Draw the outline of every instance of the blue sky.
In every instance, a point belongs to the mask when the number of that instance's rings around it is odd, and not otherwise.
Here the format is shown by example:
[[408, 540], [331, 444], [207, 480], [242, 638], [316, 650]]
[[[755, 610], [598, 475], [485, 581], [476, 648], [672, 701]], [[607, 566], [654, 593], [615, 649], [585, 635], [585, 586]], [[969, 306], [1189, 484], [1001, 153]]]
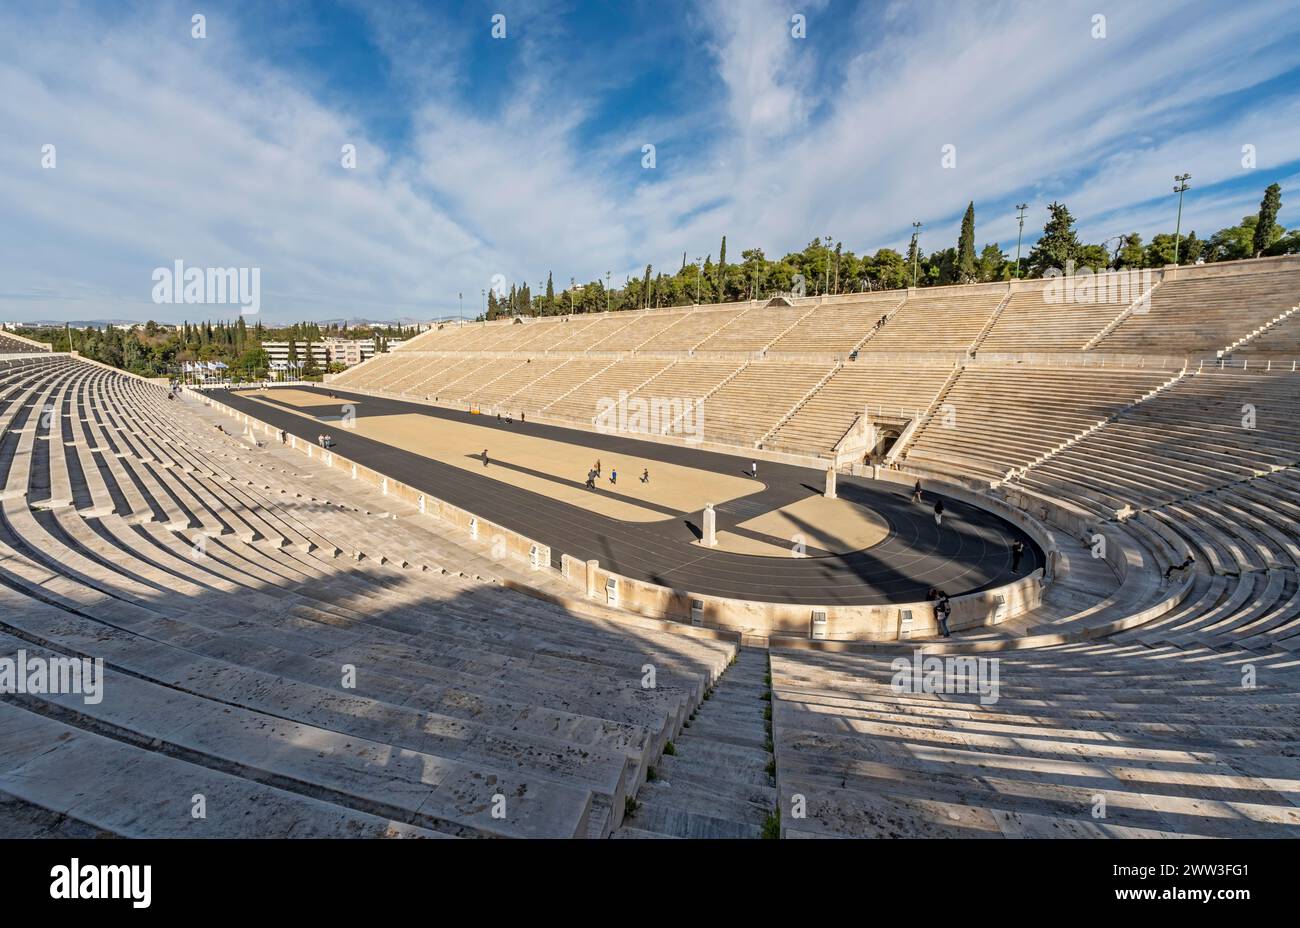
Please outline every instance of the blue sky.
[[[194, 2], [10, 5], [0, 10], [0, 244], [0, 320], [122, 318], [173, 320], [234, 315], [235, 307], [154, 305], [151, 271], [179, 259], [194, 267], [260, 267], [266, 321], [340, 317], [421, 318], [478, 307], [494, 276], [534, 282], [639, 274], [647, 262], [675, 270], [683, 255], [715, 254], [724, 233], [732, 256], [756, 245], [775, 257], [828, 233], [857, 252], [904, 246], [917, 218], [926, 251], [953, 244], [966, 202], [976, 203], [977, 240], [1015, 249], [1015, 203], [1030, 203], [1025, 239], [1032, 243], [1054, 198], [1068, 203], [1086, 239], [1172, 230], [1174, 173], [1193, 174], [1182, 226], [1204, 236], [1255, 211], [1267, 183], [1283, 184], [1283, 225], [1300, 225], [1300, 2], [788, 2], [679, 3], [615, 0], [581, 3]], [[206, 38], [191, 37], [191, 15], [206, 16]], [[345, 143], [357, 148], [356, 169], [340, 164]], [[492, 38], [492, 16], [505, 15], [506, 38]], [[645, 144], [657, 146], [655, 168], [641, 166]], [[791, 36], [794, 13], [805, 16], [806, 37]], [[55, 145], [56, 167], [41, 166], [44, 145]], [[956, 167], [941, 165], [944, 145], [956, 146]], [[1255, 166], [1242, 166], [1243, 146], [1254, 146]]]

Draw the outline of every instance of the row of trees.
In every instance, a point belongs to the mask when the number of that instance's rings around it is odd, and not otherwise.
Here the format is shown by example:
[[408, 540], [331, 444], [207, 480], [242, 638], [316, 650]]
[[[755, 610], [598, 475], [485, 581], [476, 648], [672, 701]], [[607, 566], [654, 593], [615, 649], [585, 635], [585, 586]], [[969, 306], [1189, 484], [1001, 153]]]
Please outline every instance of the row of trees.
[[[1041, 278], [1049, 269], [1088, 268], [1095, 270], [1158, 267], [1175, 262], [1175, 233], [1160, 233], [1146, 243], [1137, 232], [1096, 243], [1083, 243], [1076, 232], [1074, 218], [1064, 203], [1051, 203], [1042, 235], [1019, 264], [995, 242], [976, 249], [974, 202], [967, 205], [956, 246], [924, 254], [915, 235], [906, 256], [886, 247], [860, 256], [830, 237], [812, 240], [804, 249], [772, 261], [759, 247], [741, 251], [741, 262], [727, 262], [727, 237], [722, 238], [716, 263], [711, 255], [690, 261], [684, 253], [679, 270], [669, 273], [648, 264], [642, 277], [627, 278], [621, 288], [611, 288], [599, 279], [556, 293], [550, 273], [536, 296], [528, 283], [514, 284], [506, 295], [488, 291], [486, 312], [477, 318], [556, 315], [753, 299], [799, 290], [811, 295], [903, 288], [912, 284], [927, 286], [1009, 280], [1016, 276]], [[1194, 230], [1178, 237], [1178, 263], [1213, 262], [1300, 252], [1300, 229], [1286, 230], [1275, 221], [1281, 206], [1281, 188], [1276, 182], [1267, 188], [1258, 213], [1200, 240]]]
[[152, 321], [127, 329], [115, 327], [76, 329], [53, 327], [23, 330], [22, 335], [50, 344], [54, 351], [76, 350], [84, 356], [144, 376], [166, 376], [179, 373], [187, 362], [219, 362], [227, 365], [229, 374], [236, 379], [257, 380], [267, 376], [270, 360], [262, 345], [266, 342], [288, 342], [288, 357], [291, 363], [301, 360], [303, 376], [314, 377], [323, 373], [309, 347], [327, 337], [377, 338], [376, 351], [386, 351], [389, 340], [404, 340], [418, 333], [417, 327], [387, 326], [348, 327], [345, 322], [324, 326], [310, 321], [283, 327], [266, 327], [259, 319], [250, 326], [242, 316], [233, 321], [184, 323], [180, 326], [164, 326]]

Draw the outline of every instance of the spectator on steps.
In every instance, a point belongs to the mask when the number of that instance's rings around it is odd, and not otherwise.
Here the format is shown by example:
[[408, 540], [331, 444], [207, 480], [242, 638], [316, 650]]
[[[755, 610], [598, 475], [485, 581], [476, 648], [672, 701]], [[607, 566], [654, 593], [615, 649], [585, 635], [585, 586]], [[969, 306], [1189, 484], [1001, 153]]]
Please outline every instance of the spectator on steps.
[[951, 611], [951, 607], [948, 595], [939, 590], [939, 600], [936, 606], [936, 615], [943, 638], [947, 638], [951, 637], [948, 623]]
[[927, 593], [926, 600], [935, 603], [934, 608], [935, 619], [944, 638], [950, 637], [947, 623], [950, 607], [947, 594], [938, 588], [930, 588]]

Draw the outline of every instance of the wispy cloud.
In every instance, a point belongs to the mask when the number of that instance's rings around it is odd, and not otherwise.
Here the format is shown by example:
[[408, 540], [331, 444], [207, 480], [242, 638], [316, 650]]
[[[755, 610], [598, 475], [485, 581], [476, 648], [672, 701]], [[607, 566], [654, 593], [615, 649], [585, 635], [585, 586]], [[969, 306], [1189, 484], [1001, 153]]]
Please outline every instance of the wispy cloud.
[[[637, 274], [648, 261], [674, 270], [682, 255], [713, 254], [723, 233], [735, 250], [757, 245], [776, 255], [828, 233], [859, 251], [904, 244], [912, 219], [924, 220], [926, 248], [949, 244], [967, 200], [976, 201], [979, 241], [1015, 242], [1014, 202], [1030, 201], [1029, 242], [1052, 198], [1067, 201], [1089, 239], [1169, 228], [1174, 172], [1194, 175], [1183, 226], [1204, 235], [1254, 209], [1267, 182], [1300, 175], [1300, 12], [1294, 3], [1128, 4], [1107, 13], [1106, 38], [1093, 38], [1094, 4], [802, 4], [808, 35], [795, 39], [788, 6], [759, 0], [738, 5], [548, 4], [509, 14], [509, 38], [494, 40], [488, 7], [347, 4], [273, 15], [256, 6], [211, 4], [207, 39], [191, 39], [189, 7], [5, 9], [0, 16], [0, 190], [9, 222], [0, 228], [0, 315], [11, 318], [118, 316], [176, 319], [234, 312], [224, 307], [158, 307], [149, 302], [151, 270], [178, 257], [193, 265], [262, 267], [263, 309], [272, 320], [345, 315], [426, 316], [477, 306], [494, 273], [529, 282]], [[41, 169], [41, 145], [57, 145], [58, 168]], [[340, 164], [342, 145], [356, 145], [357, 169]], [[640, 164], [645, 143], [658, 146], [654, 171]], [[1246, 143], [1258, 151], [1254, 171], [1240, 165]], [[941, 147], [955, 145], [956, 168], [941, 166]], [[1300, 216], [1288, 196], [1281, 219]]]

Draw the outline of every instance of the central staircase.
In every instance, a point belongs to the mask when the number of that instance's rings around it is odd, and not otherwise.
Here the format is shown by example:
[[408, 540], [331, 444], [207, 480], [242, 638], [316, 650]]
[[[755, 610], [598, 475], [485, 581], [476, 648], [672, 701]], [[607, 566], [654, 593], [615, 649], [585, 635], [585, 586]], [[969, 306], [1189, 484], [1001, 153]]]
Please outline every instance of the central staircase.
[[773, 759], [770, 749], [770, 682], [767, 651], [748, 647], [740, 651], [734, 663], [721, 676], [675, 742], [671, 743], [632, 803], [621, 827], [612, 834], [612, 838], [764, 838], [766, 826], [774, 835], [776, 796], [772, 775]]

